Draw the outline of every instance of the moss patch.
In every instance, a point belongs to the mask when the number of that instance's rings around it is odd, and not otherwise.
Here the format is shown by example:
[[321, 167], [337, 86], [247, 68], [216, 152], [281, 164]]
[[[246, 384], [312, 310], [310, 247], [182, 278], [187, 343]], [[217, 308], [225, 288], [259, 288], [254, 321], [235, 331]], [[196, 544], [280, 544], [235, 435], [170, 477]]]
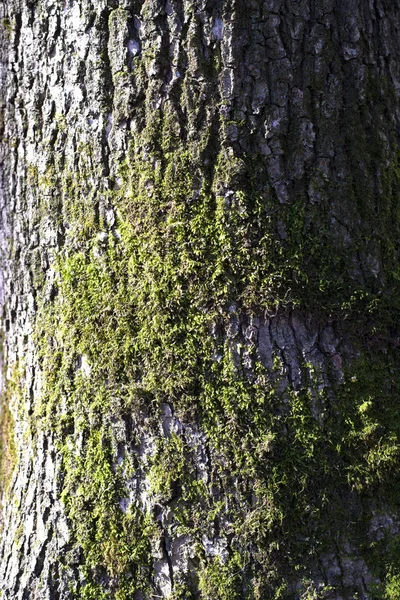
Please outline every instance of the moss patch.
[[0, 424], [0, 494], [2, 498], [7, 493], [13, 471], [16, 465], [17, 457], [16, 448], [14, 438], [14, 420], [7, 403], [3, 400], [1, 403]]
[[0, 499], [3, 503], [8, 496], [9, 488], [14, 470], [17, 464], [17, 449], [15, 441], [15, 424], [12, 412], [11, 413], [10, 403], [20, 396], [19, 383], [20, 380], [17, 369], [14, 369], [12, 378], [6, 382], [6, 386], [1, 395], [0, 400]]
[[[173, 405], [179, 420], [200, 426], [214, 461], [205, 479], [197, 477], [194, 451], [180, 434], [159, 440], [147, 472], [152, 500], [172, 506], [182, 534], [189, 533], [196, 544], [200, 595], [208, 600], [294, 597], [289, 581], [312, 578], [316, 557], [340, 548], [343, 532], [358, 547], [357, 530], [370, 516], [352, 514], [353, 507], [365, 506], [378, 490], [381, 503], [395, 503], [398, 488], [399, 456], [397, 417], [400, 378], [393, 325], [399, 313], [398, 249], [391, 233], [399, 227], [397, 195], [400, 184], [396, 157], [382, 175], [383, 186], [375, 235], [355, 232], [350, 241], [331, 231], [331, 206], [336, 192], [327, 182], [321, 191], [322, 204], [312, 207], [301, 194], [293, 203], [281, 206], [266, 178], [261, 156], [238, 156], [230, 149], [213, 148], [207, 169], [202, 168], [209, 143], [206, 135], [196, 146], [183, 147], [172, 118], [166, 111], [133, 138], [124, 161], [118, 165], [118, 180], [96, 188], [90, 148], [82, 149], [78, 171], [54, 172], [61, 191], [66, 242], [58, 257], [58, 279], [53, 301], [42, 305], [36, 331], [44, 376], [43, 399], [35, 417], [56, 434], [64, 466], [63, 499], [76, 544], [83, 552], [82, 583], [77, 597], [128, 599], [138, 590], [147, 595], [151, 579], [152, 545], [159, 535], [154, 519], [134, 499], [126, 512], [120, 504], [129, 493], [128, 482], [141, 473], [136, 447], [129, 456], [120, 456], [119, 427], [131, 429], [132, 444], [140, 427], [156, 435], [163, 402]], [[301, 365], [302, 385], [296, 391], [283, 384], [285, 368], [277, 352], [272, 374], [257, 359], [255, 348], [246, 349], [227, 335], [234, 319], [276, 311], [312, 312], [318, 324], [334, 319], [353, 341], [360, 340], [360, 357], [349, 366], [340, 385], [332, 375], [330, 390], [322, 387], [318, 372], [304, 360]], [[202, 538], [222, 530], [228, 553], [220, 558], [205, 553]], [[386, 261], [385, 281], [359, 275], [358, 265], [372, 259]], [[359, 204], [363, 190], [354, 185], [346, 193], [346, 202]], [[190, 583], [179, 581], [174, 594], [190, 598]], [[362, 218], [369, 222], [374, 199], [367, 197]], [[305, 597], [317, 597], [311, 587], [304, 586]], [[314, 403], [322, 408], [317, 419]], [[251, 361], [251, 378], [245, 363]]]

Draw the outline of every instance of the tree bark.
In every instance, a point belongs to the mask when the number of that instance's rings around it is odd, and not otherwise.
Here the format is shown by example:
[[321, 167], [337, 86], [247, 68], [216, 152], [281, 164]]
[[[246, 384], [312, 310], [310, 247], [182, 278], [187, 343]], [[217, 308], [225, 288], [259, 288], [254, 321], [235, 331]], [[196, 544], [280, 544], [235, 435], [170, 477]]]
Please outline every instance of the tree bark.
[[400, 593], [399, 542], [400, 442], [399, 396], [400, 80], [399, 0], [100, 0], [92, 2], [77, 0], [5, 0], [0, 7], [1, 229], [4, 381], [0, 424], [2, 514], [0, 587], [3, 599], [195, 599], [398, 598]]

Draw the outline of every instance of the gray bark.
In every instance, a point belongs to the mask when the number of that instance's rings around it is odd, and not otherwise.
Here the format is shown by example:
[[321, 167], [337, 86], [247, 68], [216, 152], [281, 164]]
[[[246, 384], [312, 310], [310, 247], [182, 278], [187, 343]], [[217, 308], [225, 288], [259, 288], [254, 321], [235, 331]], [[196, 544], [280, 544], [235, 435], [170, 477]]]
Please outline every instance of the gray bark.
[[17, 456], [11, 481], [3, 484], [0, 587], [4, 599], [129, 598], [389, 598], [396, 583], [400, 429], [397, 424], [399, 248], [400, 5], [397, 0], [208, 0], [3, 1], [1, 17], [1, 225], [5, 403], [14, 415]]

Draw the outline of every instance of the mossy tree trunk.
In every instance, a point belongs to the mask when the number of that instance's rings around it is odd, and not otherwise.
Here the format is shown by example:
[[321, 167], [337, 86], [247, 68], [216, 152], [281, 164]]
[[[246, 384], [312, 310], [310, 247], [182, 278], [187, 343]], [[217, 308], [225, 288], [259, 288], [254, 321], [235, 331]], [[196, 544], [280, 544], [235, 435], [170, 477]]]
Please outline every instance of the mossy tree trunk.
[[110, 0], [2, 0], [1, 13], [0, 129], [1, 133], [1, 223], [4, 383], [0, 425], [2, 517], [0, 587], [4, 599], [227, 599], [400, 598], [400, 360], [400, 249], [400, 5], [398, 0]]

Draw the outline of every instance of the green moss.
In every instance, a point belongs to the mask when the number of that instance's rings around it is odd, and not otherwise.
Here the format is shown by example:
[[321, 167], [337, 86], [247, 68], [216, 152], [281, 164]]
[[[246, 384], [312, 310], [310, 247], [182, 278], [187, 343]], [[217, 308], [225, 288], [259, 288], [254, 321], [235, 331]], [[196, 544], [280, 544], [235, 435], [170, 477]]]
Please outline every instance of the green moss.
[[201, 591], [201, 596], [206, 600], [218, 600], [243, 599], [243, 587], [242, 582], [243, 576], [249, 563], [246, 558], [238, 553], [234, 553], [227, 562], [223, 563], [218, 557], [209, 562], [206, 567], [200, 571], [200, 578], [199, 587]]
[[21, 411], [21, 402], [23, 394], [22, 389], [22, 379], [20, 369], [15, 366], [12, 370], [11, 378], [6, 379], [3, 373], [4, 388], [0, 397], [0, 502], [7, 501], [10, 488], [11, 479], [18, 462], [17, 448], [15, 438], [15, 423], [12, 411]]
[[390, 575], [387, 581], [384, 592], [384, 596], [385, 600], [396, 600], [400, 595], [400, 575]]
[[5, 17], [1, 19], [1, 26], [4, 30], [5, 31], [8, 38], [11, 38], [11, 36], [14, 30], [15, 26], [15, 25], [12, 20], [8, 17]]
[[8, 405], [8, 397], [3, 394], [0, 404], [0, 497], [3, 498], [8, 491], [14, 469], [17, 463], [17, 452], [14, 437], [14, 420]]
[[[133, 502], [126, 513], [120, 505], [127, 494], [127, 483], [139, 467], [135, 454], [118, 465], [118, 440], [112, 423], [147, 425], [147, 432], [159, 438], [155, 452], [146, 466], [152, 500], [172, 506], [181, 534], [189, 534], [196, 543], [199, 584], [203, 598], [291, 598], [288, 583], [294, 579], [311, 581], [315, 557], [341, 548], [343, 532], [359, 548], [358, 531], [372, 515], [352, 513], [350, 498], [365, 502], [379, 492], [381, 504], [396, 505], [399, 465], [397, 389], [400, 383], [395, 347], [388, 342], [399, 308], [397, 238], [384, 234], [399, 227], [397, 195], [400, 183], [396, 156], [382, 174], [383, 187], [375, 236], [355, 235], [350, 242], [331, 232], [331, 205], [338, 190], [322, 184], [320, 206], [311, 206], [302, 194], [290, 205], [280, 205], [265, 175], [263, 156], [236, 156], [232, 150], [210, 147], [207, 134], [183, 149], [174, 113], [166, 111], [163, 118], [158, 113], [132, 141], [124, 161], [119, 166], [119, 190], [96, 184], [99, 175], [90, 148], [81, 148], [78, 168], [56, 172], [39, 186], [61, 189], [64, 222], [68, 225], [65, 248], [58, 253], [58, 291], [52, 303], [42, 304], [36, 330], [44, 376], [42, 403], [35, 418], [55, 433], [64, 466], [63, 498], [77, 547], [82, 548], [86, 583], [78, 593], [85, 597], [129, 599], [138, 588], [146, 595], [151, 577], [151, 541], [158, 537], [153, 519]], [[252, 348], [247, 352], [225, 335], [234, 317], [295, 309], [313, 314], [317, 324], [336, 319], [345, 335], [360, 341], [359, 358], [347, 367], [342, 383], [302, 362], [302, 387], [295, 391], [284, 384], [284, 368], [277, 353], [272, 374], [266, 371]], [[200, 426], [214, 462], [202, 479], [196, 473], [195, 451], [180, 433], [162, 439], [157, 428], [164, 401], [173, 405], [177, 418]], [[385, 282], [360, 277], [350, 256], [372, 253], [386, 262]], [[220, 528], [227, 537], [227, 556], [225, 561], [205, 555], [201, 537]], [[363, 189], [355, 184], [347, 191], [346, 202], [360, 204]], [[99, 206], [116, 209], [116, 223], [109, 229]], [[367, 197], [359, 212], [368, 223], [374, 199]], [[180, 582], [173, 594], [190, 597], [190, 583]], [[320, 593], [304, 584], [304, 598]], [[244, 359], [251, 361], [253, 377], [249, 377]], [[368, 140], [360, 140], [360, 151], [367, 152]], [[205, 154], [211, 165], [203, 169]]]

